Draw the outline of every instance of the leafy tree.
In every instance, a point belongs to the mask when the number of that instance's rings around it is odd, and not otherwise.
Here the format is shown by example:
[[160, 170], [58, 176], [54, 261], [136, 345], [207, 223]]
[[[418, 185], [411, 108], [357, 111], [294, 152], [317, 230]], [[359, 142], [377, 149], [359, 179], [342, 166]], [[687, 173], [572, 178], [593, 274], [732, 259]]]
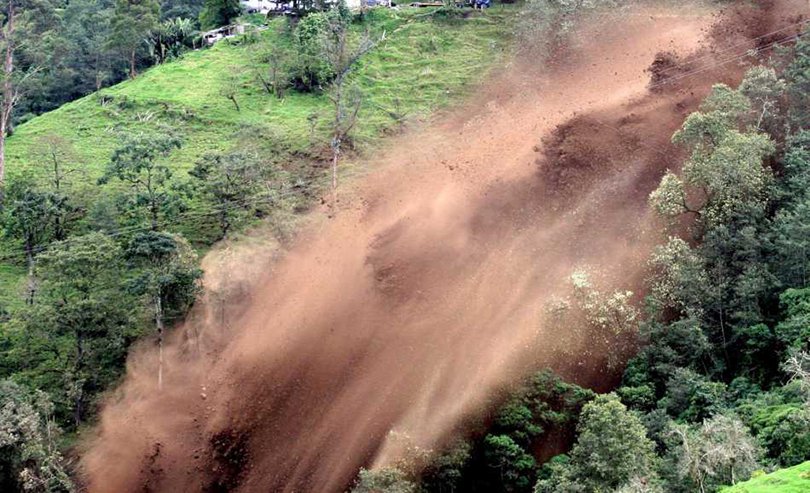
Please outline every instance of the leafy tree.
[[333, 70], [323, 55], [322, 41], [328, 28], [328, 19], [325, 13], [313, 13], [301, 19], [295, 29], [293, 36], [293, 52], [296, 58], [290, 67], [292, 84], [295, 89], [301, 92], [310, 92], [318, 90], [328, 85], [334, 76]]
[[194, 41], [198, 35], [197, 31], [192, 20], [185, 18], [176, 18], [166, 20], [156, 25], [148, 34], [146, 40], [148, 44], [149, 54], [152, 59], [158, 64], [162, 63], [169, 59], [176, 58], [185, 51], [193, 47]]
[[[99, 360], [110, 356], [108, 343], [123, 336], [130, 322], [128, 308], [122, 295], [123, 270], [121, 249], [111, 238], [101, 233], [92, 233], [61, 242], [57, 242], [38, 257], [37, 272], [41, 280], [40, 297], [28, 322], [47, 338], [51, 335], [69, 337], [73, 345], [73, 355], [66, 358], [64, 371], [69, 380], [74, 422], [77, 426], [84, 420], [89, 396], [103, 389], [109, 381], [103, 371], [105, 365]], [[119, 346], [118, 357], [123, 358], [124, 347]]]
[[161, 0], [161, 20], [164, 21], [172, 19], [186, 19], [191, 20], [196, 24], [198, 23], [200, 14], [204, 4], [204, 0]]
[[194, 189], [214, 204], [218, 213], [219, 223], [222, 238], [226, 237], [234, 222], [239, 219], [239, 215], [256, 206], [250, 201], [260, 192], [261, 178], [261, 171], [258, 157], [250, 152], [235, 151], [227, 154], [209, 154], [199, 161], [189, 173], [195, 181]]
[[641, 478], [654, 478], [657, 459], [655, 453], [655, 445], [646, 435], [646, 429], [639, 419], [623, 405], [614, 393], [599, 396], [584, 406], [577, 429], [579, 437], [570, 454], [570, 463], [553, 471], [552, 477], [540, 481], [534, 491], [541, 493], [559, 491], [573, 491], [594, 492], [615, 490]]
[[533, 478], [535, 477], [537, 464], [533, 456], [527, 452], [508, 435], [494, 435], [490, 434], [484, 438], [484, 450], [488, 466], [496, 470], [500, 481], [500, 485], [503, 491], [510, 492], [524, 491], [531, 486]]
[[19, 240], [22, 244], [28, 269], [29, 282], [27, 299], [29, 303], [33, 302], [34, 294], [36, 290], [34, 276], [35, 257], [48, 241], [52, 239], [52, 229], [53, 207], [48, 193], [39, 190], [26, 180], [20, 180], [13, 183], [8, 192], [8, 206], [5, 211], [6, 215], [4, 223], [6, 236]]
[[75, 490], [67, 471], [66, 462], [59, 452], [57, 441], [60, 431], [52, 419], [53, 406], [42, 391], [30, 391], [10, 380], [0, 380], [0, 488], [4, 491], [15, 491], [59, 493], [69, 493]]
[[360, 469], [358, 480], [351, 492], [354, 493], [417, 493], [417, 486], [406, 474], [396, 467], [388, 467], [377, 470]]
[[239, 0], [205, 0], [204, 5], [200, 14], [200, 24], [203, 29], [211, 29], [231, 24], [234, 20], [242, 14], [242, 7]]
[[806, 28], [804, 35], [798, 39], [795, 48], [795, 53], [792, 62], [786, 71], [785, 76], [788, 86], [788, 94], [790, 102], [790, 119], [797, 128], [807, 128], [810, 123], [810, 80], [810, 43], [806, 34], [810, 32], [810, 28]]
[[423, 472], [420, 484], [420, 489], [427, 493], [452, 493], [460, 491], [462, 481], [464, 474], [464, 467], [469, 460], [471, 455], [471, 448], [470, 444], [464, 441], [460, 441], [451, 445], [448, 450], [441, 454], [432, 461]]
[[712, 94], [702, 104], [700, 112], [692, 113], [685, 121], [681, 130], [674, 135], [673, 142], [684, 145], [692, 150], [691, 156], [684, 165], [681, 179], [671, 173], [665, 175], [659, 187], [649, 197], [655, 210], [665, 217], [675, 217], [684, 213], [695, 213], [704, 228], [720, 224], [748, 206], [764, 207], [771, 174], [763, 165], [763, 160], [775, 151], [774, 144], [766, 135], [738, 130], [741, 121], [751, 108], [749, 98], [721, 84], [714, 87]]
[[142, 47], [144, 37], [158, 25], [160, 9], [159, 3], [155, 0], [116, 0], [113, 16], [111, 20], [111, 31], [108, 46], [119, 50], [126, 55], [129, 65], [129, 73], [131, 78], [135, 78], [137, 74], [137, 60], [138, 50]]
[[198, 281], [202, 272], [196, 267], [196, 254], [181, 236], [161, 232], [151, 231], [149, 232], [136, 234], [128, 245], [126, 253], [132, 264], [141, 271], [130, 284], [133, 293], [143, 298], [152, 315], [156, 331], [159, 352], [158, 389], [162, 389], [163, 379], [163, 344], [167, 315], [171, 317], [184, 313], [193, 302], [199, 289]]
[[628, 411], [614, 394], [598, 396], [584, 407], [578, 427], [578, 440], [571, 453], [575, 476], [595, 489], [606, 487], [620, 487], [634, 477], [652, 475], [655, 466], [654, 445], [646, 436], [646, 431], [638, 418]]
[[106, 170], [99, 183], [104, 185], [114, 178], [131, 185], [134, 209], [143, 208], [147, 211], [152, 231], [159, 231], [161, 215], [168, 213], [178, 204], [179, 196], [170, 186], [171, 170], [165, 161], [172, 151], [181, 147], [181, 141], [169, 133], [159, 134], [150, 134], [141, 133], [124, 137], [121, 146], [114, 152]]

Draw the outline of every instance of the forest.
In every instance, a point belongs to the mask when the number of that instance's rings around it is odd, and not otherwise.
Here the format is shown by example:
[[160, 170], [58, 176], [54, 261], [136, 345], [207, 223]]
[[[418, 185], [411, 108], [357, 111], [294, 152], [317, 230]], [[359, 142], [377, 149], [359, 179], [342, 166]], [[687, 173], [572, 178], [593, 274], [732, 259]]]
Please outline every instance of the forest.
[[[234, 0], [0, 0], [0, 56], [4, 57], [0, 114], [0, 492], [293, 491], [372, 493], [810, 492], [810, 11], [799, 2], [642, 2], [630, 0], [532, 0], [496, 3], [485, 11], [446, 1], [442, 6], [350, 9], [343, 3], [295, 2], [292, 16], [249, 14]], [[637, 92], [594, 104], [590, 77]], [[244, 25], [245, 32], [208, 46], [202, 32], [231, 24]], [[678, 53], [664, 23], [696, 53]], [[710, 48], [677, 25], [688, 17]], [[643, 54], [631, 62], [621, 61], [629, 46]], [[623, 32], [605, 28], [612, 22], [628, 24]], [[751, 18], [773, 22], [753, 29]]]

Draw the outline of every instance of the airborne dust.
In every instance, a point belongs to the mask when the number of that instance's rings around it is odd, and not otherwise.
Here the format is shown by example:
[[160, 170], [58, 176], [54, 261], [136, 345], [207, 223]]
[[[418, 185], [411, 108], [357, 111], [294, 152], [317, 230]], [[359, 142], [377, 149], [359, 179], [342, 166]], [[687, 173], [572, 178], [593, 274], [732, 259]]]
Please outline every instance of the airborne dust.
[[587, 268], [601, 288], [642, 291], [646, 256], [661, 237], [645, 203], [666, 168], [676, 169], [682, 156], [668, 139], [716, 81], [737, 84], [752, 54], [796, 33], [789, 27], [809, 12], [806, 0], [785, 1], [718, 12], [687, 8], [639, 7], [619, 15], [611, 13], [579, 31], [573, 47], [557, 54], [550, 68], [533, 67], [530, 60], [515, 61], [469, 98], [470, 102], [422, 129], [393, 139], [375, 160], [372, 172], [342, 190], [341, 209], [332, 220], [317, 214], [278, 262], [264, 250], [214, 251], [205, 261], [207, 295], [167, 347], [164, 391], [156, 391], [154, 347], [144, 344], [131, 355], [126, 379], [104, 408], [97, 433], [87, 446], [82, 463], [89, 492], [343, 492], [361, 467], [380, 467], [403, 458], [410, 447], [437, 450], [453, 436], [469, 433], [469, 424], [482, 421], [509, 385], [535, 369], [549, 367], [582, 385], [607, 390], [617, 377], [609, 357], [625, 358], [634, 347], [629, 337], [609, 340], [592, 330], [567, 326], [549, 315], [549, 304], [568, 295], [572, 271]]

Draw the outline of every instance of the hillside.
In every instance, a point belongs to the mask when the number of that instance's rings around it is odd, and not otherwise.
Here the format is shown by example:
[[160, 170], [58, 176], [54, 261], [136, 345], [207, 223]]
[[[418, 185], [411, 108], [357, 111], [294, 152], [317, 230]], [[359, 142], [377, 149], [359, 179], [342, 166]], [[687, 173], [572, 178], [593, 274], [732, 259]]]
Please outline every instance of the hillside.
[[722, 490], [722, 493], [801, 493], [810, 491], [810, 462], [805, 462], [796, 466], [778, 470], [772, 473], [758, 476], [750, 480]]
[[[168, 158], [178, 184], [188, 180], [186, 171], [207, 153], [249, 147], [258, 151], [279, 168], [281, 178], [277, 191], [285, 200], [283, 205], [294, 210], [309, 205], [326, 175], [321, 160], [328, 154], [330, 111], [329, 97], [321, 93], [300, 93], [289, 89], [281, 100], [265, 92], [256, 76], [256, 70], [266, 70], [267, 63], [257, 63], [257, 53], [274, 45], [287, 46], [292, 42], [286, 19], [277, 19], [261, 34], [223, 41], [208, 49], [187, 53], [179, 59], [155, 67], [136, 78], [75, 101], [21, 125], [7, 142], [8, 182], [43, 174], [38, 151], [43, 137], [58, 135], [70, 143], [78, 172], [72, 179], [80, 194], [92, 205], [91, 215], [104, 217], [106, 190], [95, 185], [118, 144], [120, 134], [162, 126], [170, 128], [182, 139], [183, 147]], [[354, 77], [363, 91], [363, 107], [352, 137], [355, 154], [375, 145], [382, 137], [429, 116], [437, 109], [464, 96], [465, 88], [485, 75], [509, 50], [509, 20], [516, 12], [511, 6], [500, 6], [487, 12], [456, 19], [435, 18], [420, 9], [374, 9], [352, 27], [357, 31], [368, 30], [375, 39], [385, 36], [383, 41], [361, 61]], [[18, 305], [25, 259], [19, 244], [0, 242], [0, 305]], [[200, 248], [214, 240], [209, 212], [192, 202], [175, 227]], [[222, 87], [235, 83], [239, 111], [222, 94]]]

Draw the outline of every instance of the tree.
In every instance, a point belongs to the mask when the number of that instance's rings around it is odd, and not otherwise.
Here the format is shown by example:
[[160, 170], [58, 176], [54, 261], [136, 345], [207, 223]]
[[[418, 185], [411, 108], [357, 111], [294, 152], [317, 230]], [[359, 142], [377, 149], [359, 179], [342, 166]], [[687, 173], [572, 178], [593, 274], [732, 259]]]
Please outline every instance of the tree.
[[684, 213], [695, 214], [704, 228], [721, 223], [748, 206], [763, 208], [767, 197], [767, 188], [771, 179], [771, 172], [763, 166], [763, 160], [775, 151], [774, 143], [764, 134], [739, 130], [741, 122], [751, 109], [749, 98], [719, 83], [701, 106], [701, 111], [689, 114], [681, 129], [673, 137], [673, 142], [684, 145], [692, 150], [691, 156], [684, 165], [681, 178], [669, 172], [665, 175], [660, 185], [650, 196], [651, 205], [662, 216], [672, 218]]
[[209, 154], [202, 158], [189, 173], [195, 180], [194, 190], [199, 194], [209, 199], [214, 205], [218, 214], [221, 238], [225, 238], [230, 230], [237, 214], [249, 210], [253, 204], [249, 201], [260, 191], [261, 173], [258, 156], [249, 152], [236, 151], [225, 154]]
[[742, 422], [734, 417], [719, 414], [707, 420], [698, 428], [682, 425], [676, 425], [672, 432], [681, 442], [680, 448], [675, 452], [678, 458], [678, 473], [683, 480], [690, 481], [703, 493], [723, 484], [731, 484], [748, 479], [750, 475], [758, 466], [758, 460], [761, 452], [755, 440]]
[[[63, 16], [64, 26], [60, 40], [65, 46], [65, 55], [60, 64], [51, 63], [49, 68], [64, 67], [64, 71], [55, 73], [52, 86], [55, 90], [51, 90], [53, 101], [50, 106], [56, 106], [90, 92], [100, 90], [105, 83], [117, 81], [112, 62], [113, 55], [108, 48], [110, 37], [111, 21], [114, 11], [112, 0], [71, 0], [66, 6]], [[75, 81], [75, 86], [68, 91], [65, 83], [66, 79]], [[47, 105], [42, 109], [51, 109]]]
[[274, 43], [268, 47], [265, 51], [259, 53], [253, 65], [256, 76], [262, 86], [268, 94], [275, 95], [278, 99], [282, 99], [289, 84], [291, 77], [289, 71], [290, 55], [288, 51]]
[[138, 50], [143, 44], [144, 37], [157, 26], [159, 19], [160, 7], [157, 0], [116, 0], [114, 12], [111, 22], [111, 31], [108, 46], [118, 49], [128, 57], [130, 77], [135, 78], [137, 74], [137, 58]]
[[321, 46], [323, 57], [327, 62], [333, 77], [330, 87], [329, 96], [333, 106], [332, 136], [330, 144], [332, 152], [331, 180], [332, 196], [332, 207], [337, 208], [338, 165], [343, 143], [355, 125], [362, 102], [362, 95], [356, 86], [347, 87], [348, 76], [361, 57], [375, 47], [377, 43], [366, 34], [356, 43], [352, 43], [349, 36], [349, 26], [348, 15], [344, 12], [345, 4], [326, 13], [326, 25], [322, 35]]
[[32, 303], [36, 289], [34, 274], [35, 256], [52, 237], [52, 226], [53, 209], [49, 194], [38, 189], [33, 184], [26, 180], [20, 180], [13, 183], [8, 192], [8, 207], [6, 208], [5, 229], [6, 236], [19, 239], [22, 243], [28, 269], [28, 290], [27, 299], [28, 303]]
[[202, 275], [196, 264], [196, 254], [181, 236], [161, 232], [152, 231], [136, 234], [128, 245], [126, 253], [133, 266], [141, 271], [133, 280], [130, 288], [133, 293], [144, 298], [151, 310], [156, 330], [159, 353], [159, 362], [157, 382], [159, 391], [163, 385], [163, 345], [167, 315], [182, 314], [193, 302], [199, 289], [198, 281]]
[[170, 211], [172, 206], [177, 204], [179, 195], [170, 188], [171, 170], [164, 161], [172, 151], [181, 147], [181, 141], [170, 133], [158, 134], [139, 133], [134, 135], [125, 136], [120, 147], [113, 154], [104, 175], [99, 179], [99, 184], [107, 184], [113, 177], [132, 186], [134, 208], [146, 208], [152, 231], [159, 231], [161, 215]]
[[223, 26], [229, 25], [238, 17], [242, 14], [242, 7], [239, 0], [205, 0], [203, 8], [200, 14], [200, 24], [203, 29], [211, 29]]
[[65, 461], [61, 455], [57, 443], [60, 431], [52, 419], [53, 406], [42, 391], [30, 391], [10, 380], [0, 380], [0, 490], [5, 491], [15, 491], [61, 493], [69, 493], [76, 490], [68, 474]]
[[24, 43], [35, 41], [40, 33], [37, 20], [49, 7], [45, 0], [1, 0], [0, 5], [0, 50], [2, 50], [3, 66], [1, 86], [2, 98], [0, 105], [0, 188], [5, 182], [5, 139], [12, 131], [13, 119], [15, 107], [19, 104], [24, 93], [26, 84], [35, 73], [39, 72], [39, 67], [28, 67], [22, 71], [17, 67], [15, 58], [19, 49]]
[[74, 423], [77, 427], [84, 419], [88, 395], [104, 388], [105, 381], [101, 379], [102, 369], [95, 359], [104, 355], [97, 345], [109, 337], [121, 335], [129, 323], [128, 307], [121, 295], [122, 290], [122, 253], [120, 248], [110, 237], [100, 233], [92, 233], [52, 244], [50, 248], [38, 257], [37, 273], [41, 280], [41, 295], [31, 321], [39, 326], [38, 330], [71, 337], [74, 345], [74, 356], [67, 359], [73, 363], [66, 370], [72, 380], [72, 387]]
[[64, 138], [54, 134], [44, 136], [38, 139], [35, 155], [43, 168], [47, 169], [49, 182], [49, 200], [51, 204], [51, 214], [53, 222], [53, 236], [55, 240], [60, 241], [66, 238], [71, 214], [75, 212], [75, 208], [70, 203], [69, 191], [70, 185], [69, 177], [79, 169], [75, 166], [76, 156], [72, 144]]
[[395, 467], [388, 467], [377, 470], [360, 469], [359, 476], [357, 482], [350, 493], [417, 493], [417, 485], [403, 472]]
[[176, 18], [192, 20], [197, 25], [199, 21], [199, 16], [204, 4], [204, 0], [161, 0], [161, 20], [178, 19]]
[[577, 428], [578, 436], [577, 441], [570, 453], [570, 462], [562, 467], [555, 468], [552, 477], [540, 481], [535, 491], [539, 493], [563, 491], [599, 492], [615, 490], [641, 478], [654, 479], [657, 459], [654, 444], [646, 435], [646, 429], [640, 420], [621, 403], [615, 394], [600, 395], [584, 406]]
[[176, 58], [186, 50], [191, 48], [198, 33], [191, 19], [176, 18], [166, 20], [156, 25], [148, 34], [146, 41], [148, 45], [150, 57], [155, 60], [156, 64], [164, 63], [167, 59]]
[[237, 112], [241, 112], [237, 97], [240, 93], [240, 89], [242, 84], [242, 74], [238, 67], [230, 67], [220, 88], [220, 93], [222, 96], [233, 104]]

